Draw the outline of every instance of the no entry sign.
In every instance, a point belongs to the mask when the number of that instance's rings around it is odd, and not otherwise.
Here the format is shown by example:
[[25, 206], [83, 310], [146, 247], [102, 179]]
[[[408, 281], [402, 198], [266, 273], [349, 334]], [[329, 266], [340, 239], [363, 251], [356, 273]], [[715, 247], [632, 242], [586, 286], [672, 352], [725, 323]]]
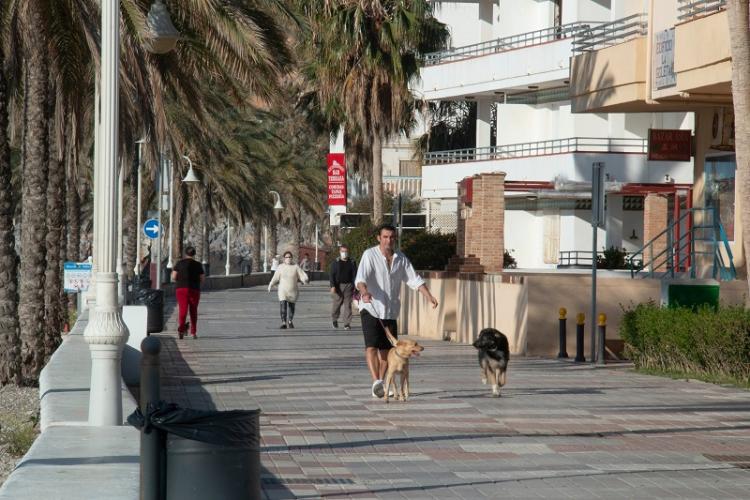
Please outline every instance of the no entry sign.
[[328, 196], [328, 206], [346, 206], [347, 199], [346, 182], [347, 177], [346, 173], [345, 156], [343, 153], [332, 153], [327, 155]]

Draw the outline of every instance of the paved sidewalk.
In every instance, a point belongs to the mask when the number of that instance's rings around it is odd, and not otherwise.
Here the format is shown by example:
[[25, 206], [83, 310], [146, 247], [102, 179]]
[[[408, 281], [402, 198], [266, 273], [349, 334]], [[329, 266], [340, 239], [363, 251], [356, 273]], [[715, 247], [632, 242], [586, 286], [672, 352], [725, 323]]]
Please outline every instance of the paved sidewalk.
[[[696, 382], [678, 381], [636, 374], [625, 367], [598, 369], [552, 360], [513, 358], [502, 399], [489, 398], [490, 388], [481, 385], [474, 348], [426, 340], [423, 356], [412, 363], [410, 402], [385, 404], [371, 397], [358, 319], [351, 332], [330, 329], [328, 289], [322, 283], [302, 288], [294, 330], [279, 330], [277, 297], [260, 288], [205, 293], [200, 304], [199, 339], [179, 341], [165, 334], [163, 397], [182, 405], [208, 409], [261, 408], [263, 483], [265, 498], [576, 498], [750, 498], [750, 392]], [[176, 330], [174, 312], [168, 325]]]

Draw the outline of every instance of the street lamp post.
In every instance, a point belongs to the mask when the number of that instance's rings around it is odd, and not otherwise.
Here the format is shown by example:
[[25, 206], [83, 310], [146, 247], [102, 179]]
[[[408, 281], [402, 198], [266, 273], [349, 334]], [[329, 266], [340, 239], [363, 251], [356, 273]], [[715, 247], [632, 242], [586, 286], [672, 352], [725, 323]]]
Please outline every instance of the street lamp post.
[[227, 237], [226, 246], [227, 244], [226, 254], [225, 275], [228, 276], [230, 275], [230, 237], [231, 227], [229, 219], [229, 215], [227, 213]]
[[173, 260], [173, 234], [174, 229], [173, 218], [173, 193], [174, 189], [173, 182], [173, 164], [171, 160], [167, 160], [168, 180], [169, 197], [168, 201], [169, 205], [169, 224], [167, 232], [168, 244], [168, 259], [167, 268], [168, 276], [171, 276], [171, 271], [174, 265]]
[[117, 193], [117, 207], [118, 221], [116, 239], [117, 243], [116, 262], [116, 268], [118, 276], [118, 300], [120, 305], [125, 305], [126, 287], [126, 279], [123, 260], [123, 201], [124, 179], [125, 171], [123, 158], [120, 163]]
[[[264, 272], [267, 272], [268, 260], [268, 238], [267, 223], [264, 227], [264, 264], [263, 266]], [[281, 202], [280, 194], [276, 191], [271, 190], [269, 193], [274, 195], [275, 202], [273, 208], [274, 212], [274, 216], [280, 212], [284, 208]]]

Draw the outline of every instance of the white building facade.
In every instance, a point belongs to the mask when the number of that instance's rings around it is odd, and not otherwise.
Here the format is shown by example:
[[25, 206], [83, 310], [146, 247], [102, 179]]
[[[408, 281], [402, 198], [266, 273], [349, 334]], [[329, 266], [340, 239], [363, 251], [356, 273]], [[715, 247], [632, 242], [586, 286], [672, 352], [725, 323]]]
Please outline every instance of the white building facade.
[[[607, 222], [598, 234], [599, 248], [614, 246], [633, 253], [644, 244], [643, 196], [651, 190], [687, 189], [693, 181], [693, 162], [657, 162], [647, 160], [648, 129], [693, 129], [693, 113], [573, 114], [569, 97], [571, 56], [590, 40], [604, 44], [640, 35], [648, 2], [641, 0], [467, 0], [434, 2], [436, 16], [450, 28], [450, 50], [427, 55], [420, 82], [412, 87], [416, 96], [432, 101], [467, 101], [476, 103], [476, 135], [474, 148], [427, 152], [420, 170], [421, 194], [433, 228], [449, 230], [457, 209], [458, 181], [482, 172], [506, 171], [505, 245], [522, 268], [552, 268], [568, 263], [572, 252], [591, 252], [590, 193], [592, 162], [603, 162], [608, 183]], [[386, 166], [386, 176], [393, 178], [402, 173]]]

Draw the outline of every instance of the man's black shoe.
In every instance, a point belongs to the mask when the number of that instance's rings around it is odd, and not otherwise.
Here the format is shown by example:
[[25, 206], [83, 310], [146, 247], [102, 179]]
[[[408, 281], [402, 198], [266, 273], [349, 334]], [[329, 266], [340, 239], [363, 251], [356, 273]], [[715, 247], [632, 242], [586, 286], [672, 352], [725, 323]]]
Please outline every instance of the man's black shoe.
[[333, 323], [332, 322], [334, 328], [339, 328], [338, 321], [334, 320]]

